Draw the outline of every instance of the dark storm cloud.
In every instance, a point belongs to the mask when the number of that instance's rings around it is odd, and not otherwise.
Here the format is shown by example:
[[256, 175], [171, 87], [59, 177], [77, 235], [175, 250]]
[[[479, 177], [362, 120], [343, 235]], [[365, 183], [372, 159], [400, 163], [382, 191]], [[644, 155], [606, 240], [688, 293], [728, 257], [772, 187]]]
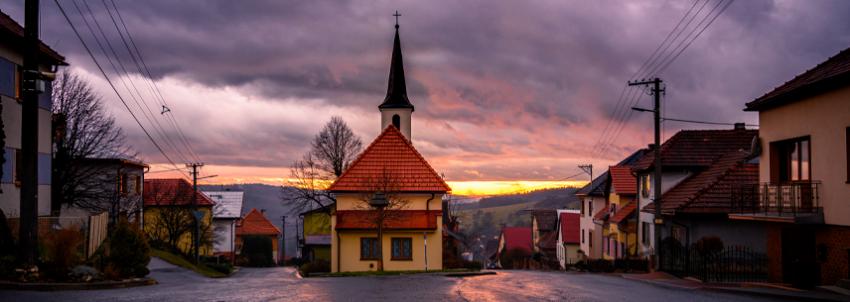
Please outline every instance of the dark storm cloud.
[[[597, 163], [607, 164], [648, 142], [650, 117], [634, 113], [610, 153], [598, 158], [592, 148], [615, 111], [622, 87], [691, 5], [693, 1], [461, 1], [359, 2], [283, 1], [116, 1], [156, 79], [174, 78], [214, 89], [227, 87], [274, 103], [294, 100], [314, 109], [331, 105], [339, 111], [372, 112], [386, 90], [392, 34], [392, 11], [401, 11], [401, 34], [409, 94], [417, 110], [414, 117], [427, 125], [413, 130], [424, 154], [435, 157], [439, 169], [462, 175], [462, 169], [447, 163], [457, 161], [476, 162], [483, 178], [520, 178], [523, 169], [540, 170], [518, 164], [510, 167], [491, 163], [506, 158], [564, 158], [549, 175], [526, 175], [532, 178], [558, 178], [576, 163], [596, 157]], [[661, 75], [667, 85], [665, 116], [724, 122], [758, 122], [754, 114], [741, 112], [744, 104], [850, 45], [850, 1], [782, 1], [737, 1]], [[228, 117], [228, 112], [195, 113], [190, 106], [180, 113], [185, 120], [199, 121], [187, 133], [199, 153], [218, 162], [239, 165], [284, 165], [300, 155], [316, 128], [275, 124], [274, 118], [254, 119], [246, 112], [242, 124], [211, 134], [203, 130]], [[43, 36], [81, 69], [96, 70], [51, 2], [44, 1]], [[111, 25], [100, 0], [89, 4], [103, 24]], [[360, 120], [357, 131], [369, 142], [374, 122]], [[0, 6], [20, 21], [20, 2]], [[669, 136], [678, 129], [704, 126], [668, 123], [664, 133]], [[81, 22], [70, 1], [61, 1], [77, 23]], [[144, 139], [135, 129], [127, 129], [134, 141]], [[642, 98], [637, 105], [648, 106], [649, 97]]]

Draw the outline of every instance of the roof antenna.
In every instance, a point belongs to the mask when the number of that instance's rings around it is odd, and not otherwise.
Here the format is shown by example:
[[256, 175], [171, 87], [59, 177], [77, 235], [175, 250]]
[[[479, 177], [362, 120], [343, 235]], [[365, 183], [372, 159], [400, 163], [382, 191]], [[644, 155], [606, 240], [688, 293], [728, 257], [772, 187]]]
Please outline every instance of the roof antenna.
[[162, 108], [161, 115], [164, 115], [166, 113], [171, 112], [170, 108], [169, 108], [164, 105], [162, 105]]

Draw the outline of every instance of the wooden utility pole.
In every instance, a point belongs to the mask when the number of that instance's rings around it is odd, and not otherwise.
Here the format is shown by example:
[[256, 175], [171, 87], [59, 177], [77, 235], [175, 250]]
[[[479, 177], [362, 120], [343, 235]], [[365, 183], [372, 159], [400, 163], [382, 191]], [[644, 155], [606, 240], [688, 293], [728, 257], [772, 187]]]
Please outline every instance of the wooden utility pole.
[[18, 261], [29, 266], [34, 265], [37, 251], [38, 233], [38, 166], [38, 100], [39, 94], [43, 89], [43, 83], [40, 75], [38, 58], [39, 50], [39, 0], [26, 0], [25, 6], [24, 50], [23, 59], [22, 119], [21, 138], [21, 171], [19, 244]]
[[200, 225], [200, 221], [203, 217], [204, 213], [197, 210], [197, 196], [198, 192], [197, 187], [198, 169], [204, 165], [203, 163], [190, 163], [185, 165], [192, 169], [191, 174], [192, 174], [193, 182], [192, 207], [191, 208], [193, 216], [193, 222], [194, 226], [193, 231], [193, 254], [195, 262], [198, 263], [199, 261]]
[[632, 110], [653, 112], [654, 118], [654, 139], [653, 152], [654, 156], [653, 183], [654, 222], [655, 227], [654, 230], [655, 270], [659, 269], [662, 258], [661, 251], [661, 229], [664, 223], [661, 215], [662, 193], [661, 184], [662, 186], [662, 169], [660, 149], [661, 143], [660, 125], [661, 117], [661, 112], [660, 99], [665, 90], [661, 85], [663, 81], [657, 77], [653, 79], [631, 82], [628, 83], [629, 86], [652, 85], [651, 93], [654, 97], [654, 108], [649, 110], [638, 108], [632, 108]]
[[[285, 250], [285, 230], [286, 216], [282, 214], [281, 219], [281, 242], [280, 246], [281, 252], [280, 250], [279, 256], [278, 263], [284, 263], [285, 265], [285, 255], [286, 251]], [[296, 222], [297, 224], [297, 219]]]

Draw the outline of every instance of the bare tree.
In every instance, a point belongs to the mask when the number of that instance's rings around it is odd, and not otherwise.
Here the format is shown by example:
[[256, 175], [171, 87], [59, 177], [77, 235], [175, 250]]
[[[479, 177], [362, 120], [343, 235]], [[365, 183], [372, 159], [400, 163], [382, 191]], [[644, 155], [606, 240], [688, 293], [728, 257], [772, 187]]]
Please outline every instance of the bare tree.
[[[379, 256], [377, 267], [378, 271], [383, 271], [383, 233], [384, 229], [387, 225], [404, 219], [403, 210], [407, 209], [409, 205], [409, 201], [403, 197], [400, 191], [400, 182], [397, 176], [387, 170], [385, 165], [379, 174], [364, 180], [364, 185], [368, 190], [360, 194], [359, 203], [354, 206], [354, 209], [364, 211], [366, 219], [373, 225], [377, 233], [378, 252]], [[385, 199], [385, 204], [377, 206], [372, 202], [376, 199]]]
[[[191, 236], [195, 227], [193, 212], [191, 205], [185, 201], [191, 200], [195, 191], [189, 186], [178, 186], [173, 187], [157, 186], [146, 187], [147, 198], [154, 204], [149, 207], [155, 207], [157, 215], [150, 217], [146, 223], [151, 226], [145, 229], [151, 241], [183, 253], [190, 253], [192, 249], [191, 244], [188, 250], [181, 250], [179, 244], [183, 236]], [[215, 241], [212, 223], [200, 223], [199, 246], [211, 246]]]
[[55, 149], [52, 165], [52, 210], [56, 215], [63, 205], [68, 204], [90, 209], [89, 205], [117, 202], [112, 192], [103, 189], [104, 183], [96, 176], [100, 174], [99, 169], [85, 164], [84, 160], [88, 158], [134, 158], [125, 142], [125, 136], [115, 122], [114, 118], [106, 112], [101, 99], [86, 81], [73, 73], [62, 71], [53, 83], [52, 104]]
[[340, 177], [350, 164], [360, 152], [362, 148], [362, 142], [360, 138], [356, 136], [344, 120], [338, 116], [334, 116], [325, 125], [323, 129], [315, 136], [311, 146], [311, 153], [316, 160], [319, 168], [331, 173], [336, 177]]
[[362, 149], [362, 141], [353, 132], [341, 117], [334, 116], [314, 138], [311, 144], [311, 150], [301, 159], [294, 162], [290, 170], [290, 177], [282, 191], [282, 201], [290, 207], [291, 211], [299, 213], [303, 211], [318, 208], [325, 209], [336, 201], [333, 195], [324, 190], [345, 171]]

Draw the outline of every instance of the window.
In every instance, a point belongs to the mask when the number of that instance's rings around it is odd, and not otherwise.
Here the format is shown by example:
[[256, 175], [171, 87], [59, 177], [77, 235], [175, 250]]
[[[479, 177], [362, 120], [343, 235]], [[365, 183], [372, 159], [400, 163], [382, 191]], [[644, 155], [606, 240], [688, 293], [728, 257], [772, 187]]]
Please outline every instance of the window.
[[400, 130], [400, 118], [398, 114], [394, 114], [392, 118], [392, 123], [396, 128]]
[[650, 194], [651, 183], [651, 179], [650, 175], [646, 174], [648, 175], [642, 175], [641, 178], [641, 196], [645, 198], [648, 198]]
[[781, 183], [792, 182], [809, 181], [811, 178], [810, 164], [811, 160], [810, 153], [810, 141], [809, 137], [804, 137], [783, 141], [771, 143], [771, 181]]
[[592, 201], [588, 201], [588, 209], [589, 209], [587, 213], [588, 218], [589, 217], [593, 215], [593, 206]]
[[580, 212], [582, 216], [584, 216], [586, 212], [585, 205], [585, 204], [583, 201], [581, 204]]
[[128, 181], [127, 174], [122, 172], [119, 176], [119, 192], [125, 196], [128, 192]]
[[23, 171], [22, 153], [20, 149], [15, 149], [14, 158], [14, 181], [17, 186], [21, 186], [21, 179]]
[[583, 228], [581, 231], [581, 242], [584, 243], [585, 243], [585, 231]]
[[380, 251], [378, 246], [378, 242], [377, 238], [360, 238], [361, 250], [361, 260], [376, 260], [380, 258]]
[[11, 97], [17, 97], [18, 91], [17, 83], [18, 83], [17, 75], [18, 73], [16, 64], [12, 62], [2, 58], [0, 58], [0, 94], [5, 95]]
[[392, 247], [392, 251], [391, 260], [412, 260], [412, 238], [392, 238], [391, 241]]
[[589, 247], [592, 248], [593, 246], [593, 239], [592, 241], [593, 235], [593, 231], [589, 231], [589, 233], [588, 237], [590, 237], [590, 239], [588, 243], [589, 243]]
[[644, 245], [649, 245], [650, 240], [649, 237], [649, 223], [647, 222], [641, 222], [641, 240]]

